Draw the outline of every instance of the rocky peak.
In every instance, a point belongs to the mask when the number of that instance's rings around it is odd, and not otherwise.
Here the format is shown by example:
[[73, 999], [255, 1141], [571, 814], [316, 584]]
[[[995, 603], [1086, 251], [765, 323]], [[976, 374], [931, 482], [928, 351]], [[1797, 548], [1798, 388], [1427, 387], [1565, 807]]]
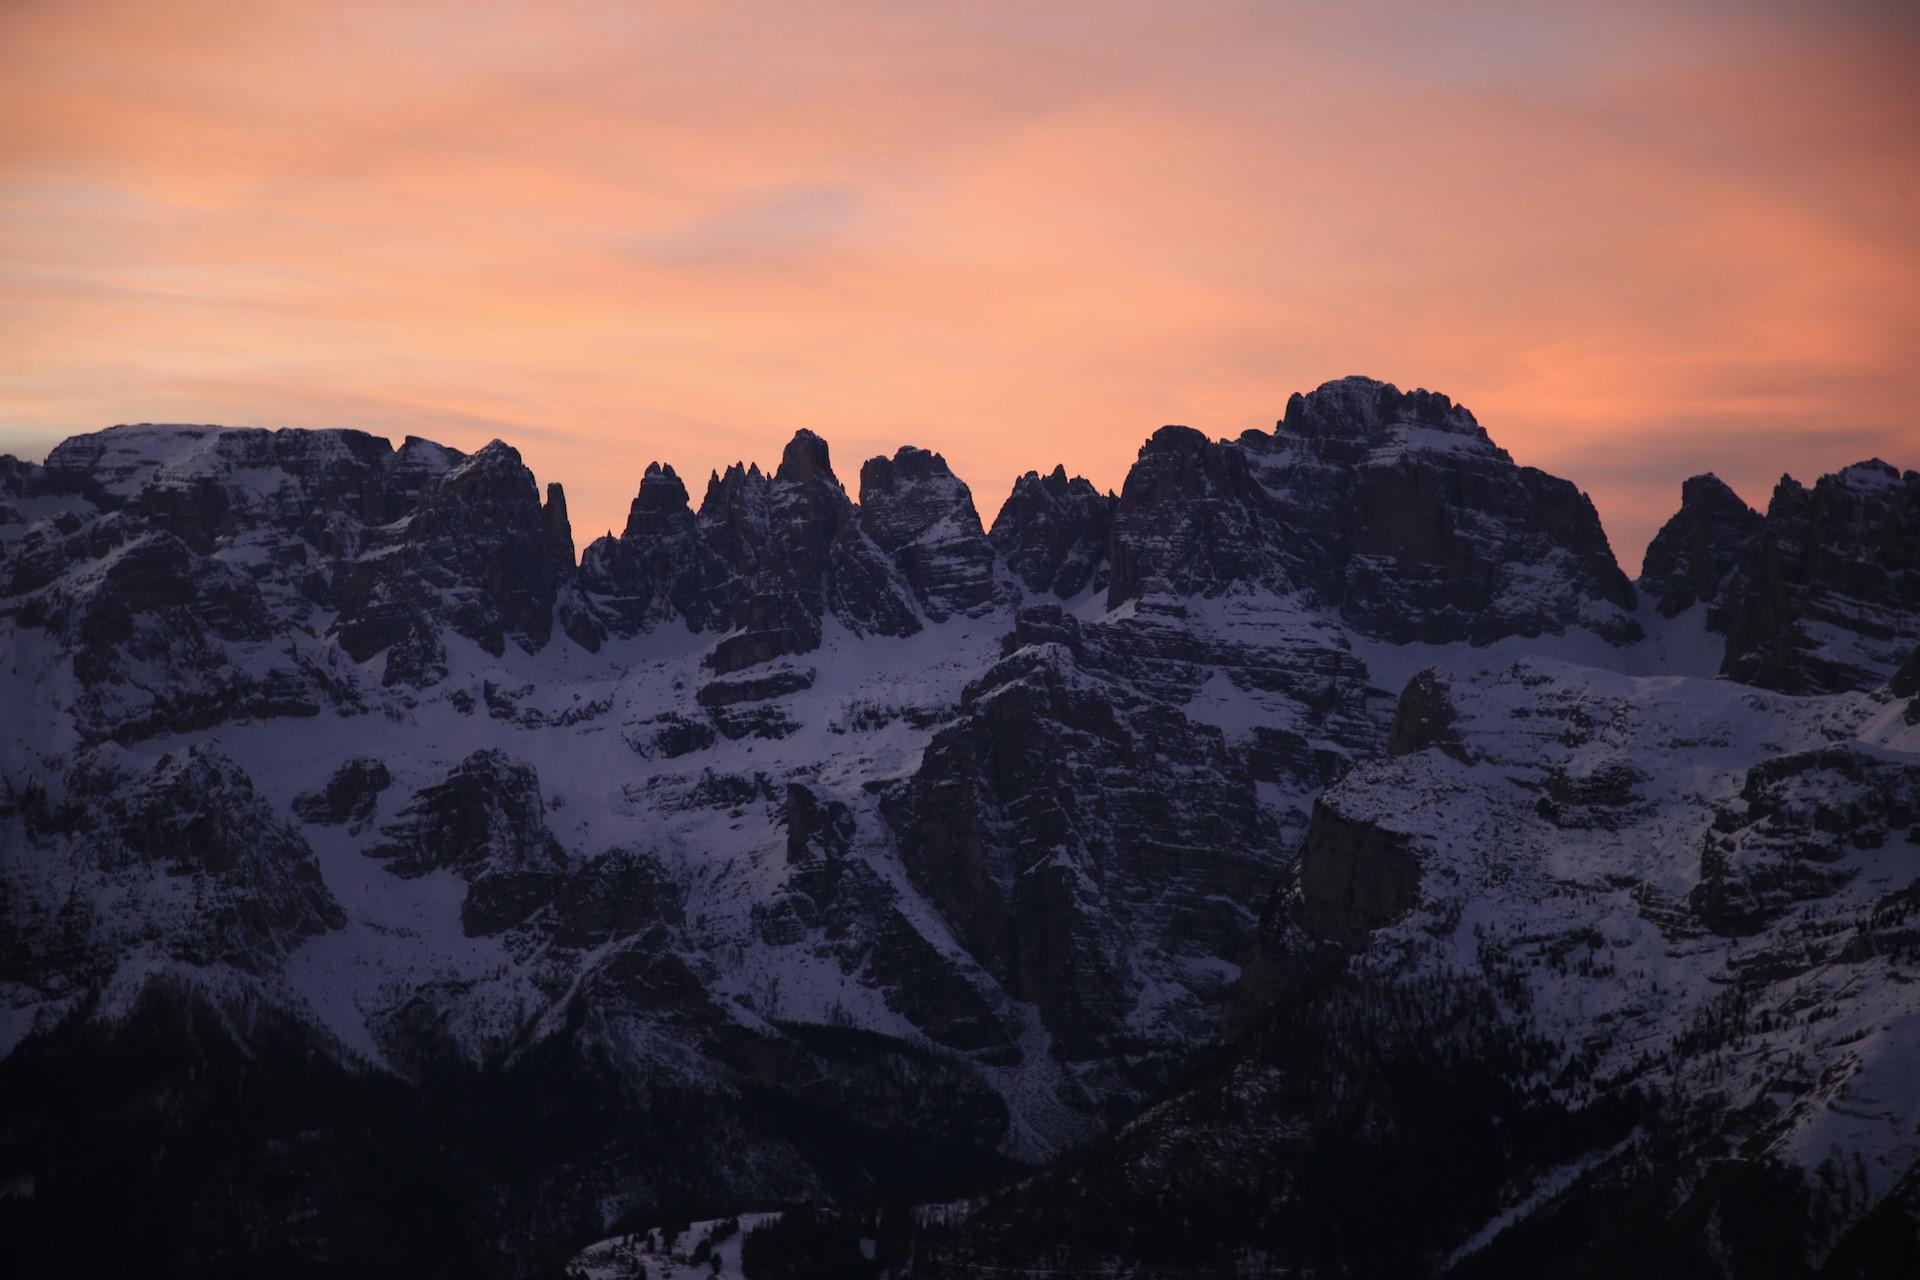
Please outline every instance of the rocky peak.
[[1338, 611], [1346, 625], [1386, 641], [1479, 642], [1585, 626], [1622, 642], [1635, 636], [1633, 587], [1620, 572], [1589, 499], [1567, 481], [1513, 464], [1465, 410], [1440, 395], [1350, 377], [1294, 399], [1274, 435], [1248, 431], [1235, 441], [1212, 441], [1188, 428], [1166, 427], [1148, 441], [1122, 489], [1111, 536], [1109, 607], [1151, 592], [1210, 595], [1256, 587]]
[[[550, 639], [561, 549], [552, 545], [553, 530], [548, 513], [540, 505], [537, 484], [516, 450], [497, 439], [454, 466], [426, 489], [407, 533], [409, 567], [429, 586], [441, 588], [453, 626], [494, 654], [501, 653], [505, 635], [513, 635], [535, 650]], [[567, 558], [571, 559], [569, 530]]]
[[670, 465], [652, 461], [645, 471], [640, 488], [630, 507], [629, 517], [622, 535], [623, 539], [654, 538], [691, 532], [694, 522], [687, 490], [678, 475]]
[[425, 477], [412, 517], [369, 535], [375, 545], [337, 573], [339, 606], [335, 632], [350, 655], [361, 662], [387, 650], [386, 683], [424, 685], [437, 681], [447, 668], [438, 629], [440, 621], [497, 656], [510, 636], [530, 652], [550, 641], [559, 585], [572, 569], [571, 535], [562, 494], [552, 491], [543, 509], [537, 484], [516, 450], [497, 439], [472, 455], [453, 459], [439, 447], [411, 441], [411, 473]]
[[1109, 530], [1117, 500], [1112, 494], [1103, 495], [1084, 477], [1069, 478], [1063, 465], [1044, 476], [1033, 470], [1017, 479], [988, 536], [998, 553], [1024, 586], [1034, 593], [1070, 598], [1091, 587], [1097, 589], [1104, 585]]
[[1844, 486], [1857, 492], [1866, 493], [1900, 487], [1903, 483], [1903, 472], [1878, 457], [1846, 466], [1832, 477], [1823, 478]]
[[1662, 616], [1672, 618], [1697, 601], [1716, 603], [1722, 582], [1739, 563], [1764, 520], [1717, 477], [1710, 473], [1694, 476], [1683, 482], [1681, 508], [1660, 530], [1647, 548], [1640, 589], [1655, 600]]
[[575, 567], [572, 531], [563, 486], [555, 481], [547, 485], [547, 499], [543, 511], [547, 548], [556, 572], [563, 577], [571, 575]]
[[993, 547], [984, 533], [968, 487], [952, 473], [942, 455], [906, 445], [891, 458], [874, 457], [861, 470], [860, 524], [867, 536], [897, 564], [929, 617], [939, 620], [956, 613], [978, 613], [993, 605]]
[[1109, 554], [1112, 570], [1108, 599], [1109, 609], [1150, 590], [1194, 591], [1213, 595], [1232, 582], [1270, 578], [1264, 523], [1269, 502], [1252, 478], [1245, 449], [1229, 442], [1214, 442], [1193, 428], [1175, 425], [1161, 427], [1142, 447], [1124, 482], [1113, 518]]
[[770, 513], [775, 525], [775, 552], [794, 585], [804, 592], [817, 592], [824, 583], [829, 549], [853, 519], [852, 503], [832, 470], [826, 441], [802, 428], [788, 443], [770, 489]]
[[479, 450], [455, 462], [444, 471], [440, 488], [446, 492], [470, 491], [481, 484], [505, 488], [527, 487], [537, 496], [537, 488], [517, 449], [496, 437]]
[[755, 464], [746, 465], [736, 462], [723, 471], [712, 474], [696, 518], [705, 540], [735, 573], [753, 571], [756, 550], [769, 539], [770, 511], [768, 479]]
[[906, 634], [920, 625], [895, 569], [859, 528], [854, 505], [832, 470], [828, 444], [804, 429], [792, 438], [771, 477], [754, 464], [735, 463], [711, 476], [697, 516], [688, 512], [686, 491], [671, 466], [650, 465], [620, 540], [598, 539], [582, 558], [581, 587], [598, 621], [614, 632], [630, 634], [676, 615], [694, 632], [722, 632], [707, 664], [723, 674], [783, 655], [809, 651], [820, 643], [822, 616], [831, 611], [855, 631]]
[[387, 467], [390, 508], [387, 520], [397, 519], [413, 510], [425, 489], [466, 458], [464, 452], [410, 435], [392, 455]]
[[[589, 546], [580, 559], [579, 585], [599, 626], [621, 634], [633, 634], [676, 616], [697, 632], [712, 624], [718, 605], [710, 586], [727, 577], [730, 570], [702, 537], [684, 485], [672, 467], [656, 462], [648, 465], [621, 538], [603, 537]], [[744, 469], [730, 469], [728, 482], [716, 474], [709, 485], [709, 504], [715, 512], [744, 509], [744, 491], [750, 483], [763, 490], [757, 470], [751, 483]]]
[[1291, 396], [1276, 433], [1329, 445], [1356, 444], [1374, 448], [1413, 441], [1432, 447], [1435, 441], [1418, 441], [1419, 432], [1457, 438], [1440, 446], [1475, 448], [1505, 457], [1464, 406], [1455, 405], [1446, 395], [1421, 389], [1403, 392], [1393, 385], [1358, 375], [1324, 383], [1312, 392]]
[[831, 468], [829, 447], [826, 441], [810, 430], [803, 428], [798, 430], [783, 450], [782, 460], [773, 478], [790, 484], [803, 485], [819, 482], [835, 488], [841, 488]]
[[395, 452], [393, 469], [398, 473], [418, 476], [423, 481], [439, 477], [465, 459], [466, 455], [460, 450], [409, 434]]
[[1821, 478], [1810, 490], [1785, 475], [1775, 489], [1764, 520], [1723, 593], [1727, 639], [1723, 672], [1736, 679], [1787, 692], [1833, 692], [1876, 687], [1897, 670], [1920, 637], [1920, 472], [1901, 473], [1876, 458]]
[[875, 498], [886, 499], [900, 492], [931, 487], [948, 496], [965, 494], [970, 505], [970, 491], [953, 473], [942, 455], [913, 445], [902, 445], [891, 459], [882, 454], [866, 461], [861, 468], [861, 502], [863, 507]]

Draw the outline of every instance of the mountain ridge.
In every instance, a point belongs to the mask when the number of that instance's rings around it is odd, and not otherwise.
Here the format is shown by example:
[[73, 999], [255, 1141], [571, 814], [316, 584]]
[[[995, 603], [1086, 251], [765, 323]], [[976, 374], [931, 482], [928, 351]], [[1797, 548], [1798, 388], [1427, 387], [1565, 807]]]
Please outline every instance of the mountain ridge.
[[[1797, 911], [1869, 912], [1854, 896], [1907, 856], [1912, 711], [1898, 689], [1920, 646], [1920, 475], [1865, 463], [1806, 488], [1783, 481], [1765, 515], [1691, 480], [1638, 586], [1626, 578], [1584, 493], [1518, 464], [1447, 397], [1349, 377], [1292, 399], [1276, 429], [1218, 441], [1181, 427], [1154, 433], [1117, 495], [1056, 470], [1021, 476], [989, 527], [941, 455], [909, 445], [862, 465], [856, 503], [818, 435], [797, 432], [772, 474], [741, 463], [712, 474], [698, 509], [671, 465], [646, 468], [623, 530], [574, 553], [565, 497], [498, 440], [472, 454], [358, 433], [123, 427], [62, 443], [42, 467], [0, 460], [0, 605], [14, 723], [0, 738], [0, 911], [8, 920], [2, 1069], [35, 1070], [104, 1027], [137, 1025], [163, 988], [242, 1028], [266, 1008], [330, 1062], [396, 1079], [448, 1109], [476, 1088], [521, 1101], [553, 1088], [606, 1099], [618, 1123], [565, 1129], [525, 1160], [524, 1210], [472, 1207], [520, 1265], [664, 1206], [860, 1196], [888, 1169], [922, 1168], [931, 1183], [1058, 1155], [1160, 1096], [1223, 1025], [1241, 1035], [1285, 1002], [1313, 1001], [1326, 955], [1362, 969], [1397, 949], [1425, 974], [1443, 952], [1405, 943], [1413, 916], [1437, 939], [1485, 902], [1559, 922], [1567, 890], [1537, 871], [1576, 837], [1605, 852], [1644, 827], [1668, 861], [1631, 863], [1608, 892], [1665, 947], [1662, 920], [1776, 952]], [[1536, 833], [1512, 866], [1482, 820], [1439, 828], [1460, 793]], [[30, 1176], [95, 1176], [60, 1162], [58, 1130], [16, 1113]], [[1494, 1018], [1521, 1042], [1566, 1040], [1497, 975]], [[1548, 1081], [1555, 1107], [1580, 1115], [1618, 1095]], [[1680, 1038], [1700, 1001], [1676, 993], [1651, 1034]], [[1395, 827], [1372, 811], [1402, 792], [1431, 802]], [[1653, 791], [1649, 779], [1693, 767], [1698, 794]], [[1694, 727], [1644, 710], [1665, 697], [1698, 716]], [[859, 1135], [857, 1160], [835, 1155], [834, 1126]], [[1435, 1222], [1450, 1251], [1478, 1223]], [[1448, 876], [1480, 884], [1465, 900], [1438, 892]], [[1715, 734], [1765, 744], [1735, 758]], [[1839, 824], [1841, 855], [1810, 836]]]

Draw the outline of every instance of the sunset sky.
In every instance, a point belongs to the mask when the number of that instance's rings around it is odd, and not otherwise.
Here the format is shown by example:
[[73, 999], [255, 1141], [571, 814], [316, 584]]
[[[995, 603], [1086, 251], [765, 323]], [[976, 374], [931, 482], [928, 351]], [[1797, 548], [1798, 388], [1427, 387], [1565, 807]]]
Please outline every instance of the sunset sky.
[[1521, 461], [1565, 475], [1590, 491], [1629, 573], [1689, 473], [1712, 467], [1760, 507], [1783, 470], [1805, 479], [1867, 456], [1920, 464], [1920, 4], [808, 4], [284, 4], [0, 0], [0, 449], [39, 459], [62, 436], [127, 420], [356, 427], [474, 447], [497, 435], [519, 446], [540, 479], [566, 483], [579, 542], [620, 525], [648, 460], [673, 462], [698, 496], [708, 470], [739, 458], [771, 462], [796, 426], [824, 434], [850, 488], [863, 458], [909, 441], [945, 452], [990, 521], [1017, 473], [1057, 462], [1116, 488], [1144, 436], [1169, 421], [1224, 435], [1274, 423], [1289, 393], [1350, 372], [1447, 391]]

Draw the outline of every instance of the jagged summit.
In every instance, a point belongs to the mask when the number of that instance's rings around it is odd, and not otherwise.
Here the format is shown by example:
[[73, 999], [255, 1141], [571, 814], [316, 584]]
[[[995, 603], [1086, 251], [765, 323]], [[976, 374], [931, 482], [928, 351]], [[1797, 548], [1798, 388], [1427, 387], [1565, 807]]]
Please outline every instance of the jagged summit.
[[1718, 477], [1709, 473], [1691, 477], [1683, 483], [1680, 510], [1661, 528], [1647, 548], [1640, 585], [1663, 617], [1673, 618], [1698, 601], [1711, 605], [1719, 601], [1721, 584], [1741, 562], [1764, 520]]
[[1061, 463], [1044, 477], [1032, 470], [1017, 479], [988, 536], [1014, 576], [1034, 595], [1071, 599], [1086, 590], [1105, 590], [1111, 522], [1117, 496], [1101, 493], [1085, 477], [1070, 477]]
[[1683, 506], [1688, 499], [1722, 502], [1728, 496], [1746, 505], [1729, 485], [1713, 472], [1703, 472], [1687, 478], [1682, 485]]
[[1851, 487], [1869, 489], [1897, 486], [1903, 482], [1903, 474], [1899, 469], [1876, 457], [1849, 465], [1836, 474], [1845, 483]]
[[638, 491], [632, 503], [622, 537], [626, 539], [667, 536], [690, 527], [693, 517], [687, 489], [672, 466], [652, 461], [647, 467]]
[[1698, 601], [1707, 605], [1704, 626], [1724, 639], [1723, 673], [1743, 682], [1800, 694], [1872, 688], [1888, 680], [1920, 641], [1920, 476], [1871, 458], [1821, 478], [1810, 488], [1785, 475], [1775, 488], [1764, 515], [1753, 510], [1714, 475], [1695, 476], [1683, 485], [1681, 508], [1649, 544], [1641, 584], [1665, 617], [1676, 616]]
[[938, 622], [956, 614], [979, 614], [995, 604], [994, 550], [983, 529], [968, 486], [952, 473], [942, 455], [910, 445], [901, 447], [891, 459], [881, 455], [865, 462], [860, 473], [860, 524], [866, 535], [899, 566], [927, 617]]
[[[828, 441], [808, 429], [794, 432], [771, 473], [748, 461], [713, 472], [698, 509], [670, 464], [647, 466], [618, 539], [600, 539], [574, 565], [564, 490], [551, 485], [544, 505], [516, 449], [497, 439], [470, 455], [410, 436], [399, 446], [361, 432], [124, 425], [63, 442], [36, 475], [127, 503], [204, 554], [247, 528], [298, 528], [305, 555], [366, 560], [350, 570], [329, 562], [292, 590], [333, 610], [356, 656], [380, 652], [435, 612], [453, 613], [485, 648], [509, 633], [538, 648], [553, 628], [532, 615], [551, 606], [560, 630], [586, 648], [671, 623], [711, 637], [722, 666], [810, 650], [827, 616], [861, 634], [910, 635], [925, 623], [992, 610], [1018, 595], [1066, 600], [1097, 589], [1111, 609], [1148, 594], [1215, 596], [1264, 591], [1334, 613], [1361, 634], [1391, 641], [1473, 641], [1587, 629], [1626, 644], [1636, 636], [1634, 587], [1620, 571], [1589, 500], [1569, 483], [1513, 463], [1465, 408], [1441, 394], [1352, 375], [1291, 397], [1276, 430], [1217, 441], [1187, 426], [1166, 426], [1148, 437], [1117, 498], [1057, 467], [1020, 476], [986, 533], [967, 487], [936, 452], [910, 445], [862, 465], [857, 505], [834, 473]], [[1662, 618], [1706, 601], [1710, 631], [1729, 635], [1728, 672], [1781, 687], [1851, 685], [1885, 676], [1908, 630], [1896, 611], [1856, 642], [1847, 609], [1820, 607], [1817, 583], [1755, 586], [1783, 569], [1755, 538], [1763, 520], [1709, 476], [1683, 485], [1681, 510], [1649, 547], [1642, 585]], [[1882, 520], [1911, 486], [1892, 466], [1869, 459], [1807, 489], [1783, 479], [1770, 527], [1783, 529], [1801, 505], [1832, 512], [1853, 501], [1852, 524]], [[398, 547], [436, 564], [413, 605], [394, 599], [364, 616]], [[1899, 564], [1875, 552], [1872, 568], [1831, 587], [1884, 613], [1904, 598], [1897, 586], [1860, 586], [1873, 574], [1904, 582]], [[463, 549], [422, 550], [432, 538], [481, 538], [484, 531], [505, 565], [545, 563], [514, 587]], [[486, 491], [489, 514], [470, 520], [446, 515], [447, 495]], [[436, 679], [437, 658], [395, 664], [396, 680]], [[1822, 547], [1856, 538], [1844, 521], [1807, 532]], [[1819, 576], [1831, 555], [1794, 572]]]
[[1726, 674], [1743, 681], [1791, 692], [1816, 692], [1868, 687], [1885, 682], [1920, 641], [1920, 472], [1902, 472], [1874, 458], [1820, 478], [1810, 489], [1787, 476], [1775, 487], [1762, 524], [1725, 586]]
[[502, 439], [495, 437], [468, 456], [468, 463], [479, 463], [483, 461], [490, 464], [515, 466], [522, 465], [522, 459], [517, 449]]
[[1465, 411], [1433, 392], [1404, 393], [1372, 379], [1348, 378], [1294, 398], [1274, 435], [1252, 432], [1218, 443], [1187, 427], [1164, 427], [1146, 443], [1123, 488], [1114, 523], [1110, 607], [1151, 592], [1210, 595], [1254, 586], [1336, 610], [1348, 624], [1384, 640], [1483, 643], [1508, 634], [1535, 635], [1583, 626], [1624, 642], [1635, 638], [1633, 589], [1617, 566], [1589, 499], [1568, 482], [1512, 463]]
[[1354, 441], [1372, 448], [1479, 448], [1506, 458], [1467, 409], [1452, 402], [1446, 395], [1421, 389], [1403, 392], [1390, 383], [1358, 375], [1327, 382], [1309, 393], [1292, 395], [1275, 433], [1321, 442]]
[[840, 483], [831, 468], [829, 446], [825, 440], [810, 430], [803, 428], [797, 431], [783, 450], [781, 462], [773, 478], [792, 484], [805, 484], [819, 482], [838, 487]]

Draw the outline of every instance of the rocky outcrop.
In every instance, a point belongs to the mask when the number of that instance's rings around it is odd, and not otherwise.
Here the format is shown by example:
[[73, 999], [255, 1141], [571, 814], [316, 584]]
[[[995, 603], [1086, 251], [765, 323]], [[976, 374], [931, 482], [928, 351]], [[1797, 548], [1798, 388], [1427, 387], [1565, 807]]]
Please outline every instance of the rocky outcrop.
[[853, 505], [831, 469], [827, 442], [804, 430], [790, 441], [772, 478], [736, 466], [711, 482], [699, 516], [704, 537], [733, 578], [721, 594], [728, 603], [731, 632], [710, 654], [710, 665], [723, 674], [783, 655], [808, 652], [819, 645], [821, 621], [829, 609], [855, 632], [908, 635], [920, 625], [881, 552], [858, 530]]
[[1859, 872], [1857, 850], [1878, 849], [1889, 841], [1912, 841], [1920, 831], [1920, 763], [1909, 757], [1884, 756], [1854, 745], [1780, 756], [1749, 769], [1738, 803], [1720, 808], [1704, 841], [1699, 882], [1688, 897], [1693, 911], [1717, 934], [1735, 937], [1759, 934], [1799, 904], [1829, 899]]
[[421, 789], [382, 830], [383, 841], [365, 850], [369, 856], [383, 860], [392, 873], [409, 879], [442, 869], [453, 871], [471, 884], [462, 914], [468, 934], [493, 934], [522, 921], [553, 897], [560, 874], [569, 869], [570, 859], [545, 822], [545, 807], [535, 770], [495, 750], [481, 750], [467, 757], [439, 783]]
[[[1257, 802], [1251, 770], [1215, 727], [1193, 722], [1171, 705], [1142, 698], [1102, 665], [1098, 646], [1035, 636], [966, 690], [960, 719], [935, 734], [914, 777], [887, 792], [883, 805], [910, 876], [975, 958], [1016, 999], [1037, 1003], [1059, 1056], [1071, 1062], [1112, 1064], [1121, 1045], [1137, 1056], [1132, 1084], [1151, 1078], [1153, 1056], [1216, 1019], [1226, 993], [1219, 965], [1236, 957], [1254, 930], [1253, 903], [1277, 874], [1283, 854], [1274, 822]], [[1034, 622], [1071, 635], [1072, 621], [1056, 609], [1035, 611]], [[1156, 779], [1150, 787], [1139, 782], [1150, 758]]]
[[544, 526], [543, 543], [556, 579], [564, 580], [572, 576], [576, 568], [573, 535], [563, 486], [556, 482], [548, 483], [546, 502], [542, 509]]
[[[885, 552], [863, 530], [854, 506], [832, 471], [827, 443], [809, 431], [801, 431], [788, 443], [779, 468], [770, 478], [754, 466], [736, 464], [711, 477], [697, 515], [689, 511], [684, 487], [670, 467], [650, 466], [620, 539], [597, 539], [582, 558], [580, 577], [584, 597], [608, 631], [630, 635], [677, 617], [693, 632], [718, 634], [707, 662], [723, 674], [819, 647], [822, 619], [830, 614], [859, 634], [909, 635], [921, 626], [909, 587]], [[927, 530], [907, 531], [912, 517], [900, 516], [888, 528], [902, 536], [901, 550]]]
[[1001, 559], [1030, 593], [1068, 599], [1106, 586], [1108, 541], [1113, 509], [1117, 501], [1113, 494], [1102, 494], [1082, 476], [1069, 479], [1063, 465], [1044, 477], [1032, 470], [1019, 478], [995, 520], [989, 538]]
[[[1639, 589], [1664, 617], [1673, 618], [1698, 601], [1713, 606], [1721, 603], [1721, 586], [1744, 559], [1765, 521], [1720, 480], [1711, 473], [1691, 477], [1683, 483], [1681, 509], [1663, 525], [1647, 548]], [[1724, 620], [1717, 619], [1716, 630], [1724, 630]]]
[[1386, 742], [1388, 756], [1398, 756], [1435, 748], [1463, 761], [1468, 758], [1457, 724], [1458, 713], [1449, 696], [1451, 681], [1445, 671], [1430, 669], [1416, 675], [1400, 696]]
[[1323, 804], [1315, 806], [1312, 823], [1294, 869], [1298, 898], [1292, 918], [1309, 936], [1353, 949], [1364, 944], [1371, 931], [1402, 919], [1420, 901], [1420, 868], [1405, 836], [1347, 816]]
[[[563, 496], [555, 491], [543, 510], [532, 476], [512, 447], [497, 440], [456, 464], [423, 489], [417, 509], [404, 524], [384, 531], [392, 540], [346, 568], [337, 631], [341, 646], [361, 663], [396, 644], [422, 645], [437, 620], [498, 656], [510, 638], [531, 652], [550, 641], [560, 582], [572, 569], [572, 549]], [[408, 684], [416, 671], [432, 672], [433, 663], [408, 661]]]
[[685, 487], [671, 466], [653, 463], [648, 466], [621, 536], [596, 539], [581, 556], [579, 579], [590, 606], [607, 627], [620, 634], [636, 634], [669, 619], [680, 618], [694, 631], [708, 630], [718, 621], [716, 589], [726, 571], [701, 538]]
[[1255, 480], [1245, 444], [1216, 442], [1185, 426], [1166, 426], [1157, 431], [1143, 447], [1122, 488], [1114, 516], [1109, 551], [1111, 573], [1107, 604], [1111, 608], [1151, 590], [1175, 594], [1216, 594], [1235, 582], [1283, 586], [1287, 576], [1265, 526], [1279, 523], [1278, 507]]
[[88, 754], [64, 777], [57, 799], [38, 785], [14, 792], [0, 809], [0, 898], [9, 919], [2, 968], [10, 982], [41, 988], [46, 996], [73, 996], [102, 981], [131, 954], [201, 966], [226, 965], [255, 975], [273, 972], [301, 940], [344, 926], [346, 917], [323, 883], [312, 851], [300, 834], [277, 819], [240, 765], [210, 748], [192, 747], [162, 756], [146, 767], [107, 747]]
[[860, 524], [866, 535], [896, 563], [928, 617], [938, 621], [956, 614], [979, 614], [994, 605], [994, 549], [983, 531], [967, 485], [954, 476], [941, 455], [906, 445], [891, 458], [877, 457], [868, 461], [861, 470]]
[[1187, 428], [1165, 427], [1147, 443], [1122, 490], [1111, 539], [1110, 607], [1151, 592], [1210, 595], [1251, 586], [1292, 595], [1330, 609], [1363, 634], [1387, 640], [1484, 643], [1505, 635], [1536, 635], [1582, 625], [1621, 641], [1635, 637], [1633, 589], [1616, 565], [1590, 501], [1568, 482], [1512, 463], [1465, 410], [1433, 392], [1404, 392], [1370, 379], [1348, 378], [1293, 399], [1274, 435], [1250, 431], [1231, 442], [1214, 442]]
[[318, 825], [364, 824], [373, 816], [380, 796], [392, 783], [392, 777], [385, 764], [375, 757], [349, 758], [339, 767], [320, 791], [297, 796], [293, 802], [294, 812], [305, 822]]
[[1811, 693], [1870, 688], [1885, 682], [1920, 641], [1920, 473], [1899, 471], [1875, 459], [1822, 478], [1809, 490], [1785, 476], [1775, 491], [1758, 535], [1724, 590], [1727, 642], [1723, 673], [1741, 681], [1788, 692]]
[[383, 859], [395, 874], [410, 877], [449, 868], [471, 880], [491, 870], [558, 869], [566, 864], [566, 856], [546, 826], [538, 777], [532, 769], [497, 750], [481, 750], [461, 761], [440, 783], [421, 789], [383, 830], [385, 842], [368, 850], [370, 856]]
[[779, 698], [812, 687], [816, 673], [809, 669], [786, 668], [743, 678], [716, 679], [705, 684], [696, 692], [696, 701], [703, 707], [714, 709]]

